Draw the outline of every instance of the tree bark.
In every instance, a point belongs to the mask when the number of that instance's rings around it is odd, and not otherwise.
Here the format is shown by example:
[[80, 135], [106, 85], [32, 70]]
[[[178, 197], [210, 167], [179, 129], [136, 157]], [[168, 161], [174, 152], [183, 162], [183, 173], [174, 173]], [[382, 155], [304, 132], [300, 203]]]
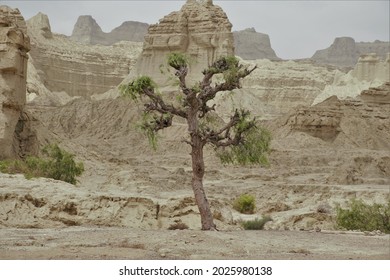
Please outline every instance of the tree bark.
[[192, 138], [192, 150], [191, 154], [192, 158], [192, 167], [193, 171], [192, 182], [192, 186], [196, 202], [200, 213], [201, 219], [202, 230], [216, 230], [216, 227], [213, 221], [213, 216], [211, 212], [210, 208], [203, 186], [203, 180], [205, 168], [204, 166], [203, 149], [203, 143], [198, 135], [194, 135]]
[[213, 221], [213, 216], [211, 212], [210, 208], [203, 186], [203, 179], [205, 171], [203, 152], [204, 143], [199, 133], [198, 110], [200, 105], [195, 93], [188, 96], [190, 107], [187, 114], [188, 118], [187, 118], [189, 133], [191, 137], [191, 145], [192, 149], [191, 153], [192, 161], [192, 168], [193, 172], [192, 181], [192, 186], [195, 198], [196, 203], [198, 207], [200, 213], [201, 219], [202, 230], [216, 230], [216, 227]]

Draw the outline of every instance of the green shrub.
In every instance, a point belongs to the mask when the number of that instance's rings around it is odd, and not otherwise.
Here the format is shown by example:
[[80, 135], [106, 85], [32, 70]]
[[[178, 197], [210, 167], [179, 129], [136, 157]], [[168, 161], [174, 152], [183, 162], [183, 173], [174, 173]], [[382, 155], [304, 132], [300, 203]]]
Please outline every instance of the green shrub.
[[29, 156], [24, 160], [8, 160], [0, 161], [0, 172], [13, 174], [18, 173], [24, 174], [26, 178], [39, 177], [46, 177], [64, 181], [73, 184], [77, 183], [76, 177], [82, 174], [84, 170], [83, 162], [76, 163], [74, 160], [74, 155], [63, 150], [56, 144], [46, 146], [43, 150], [43, 153], [45, 157], [41, 158]]
[[253, 214], [255, 209], [255, 197], [251, 195], [247, 194], [242, 194], [236, 199], [233, 205], [233, 208], [239, 212], [245, 214]]
[[261, 219], [257, 218], [254, 220], [245, 221], [241, 222], [241, 224], [245, 230], [262, 230], [267, 222], [272, 221], [272, 220], [269, 216], [265, 216], [265, 217]]
[[390, 199], [386, 205], [378, 204], [375, 203], [372, 205], [367, 204], [360, 200], [352, 200], [349, 206], [349, 209], [342, 209], [339, 205], [336, 209], [337, 213], [336, 222], [339, 227], [344, 228], [348, 230], [353, 230], [370, 231], [379, 230], [386, 233], [390, 233]]

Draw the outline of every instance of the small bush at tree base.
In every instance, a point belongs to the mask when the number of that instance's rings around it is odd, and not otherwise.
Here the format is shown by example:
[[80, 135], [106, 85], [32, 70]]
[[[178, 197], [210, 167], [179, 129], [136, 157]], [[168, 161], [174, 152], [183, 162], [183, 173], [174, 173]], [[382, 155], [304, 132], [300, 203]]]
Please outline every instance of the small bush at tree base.
[[367, 204], [360, 200], [352, 200], [349, 206], [349, 209], [342, 209], [339, 205], [336, 209], [337, 213], [336, 218], [336, 222], [339, 227], [344, 228], [348, 230], [353, 230], [370, 231], [379, 230], [386, 233], [390, 233], [390, 199], [386, 205], [378, 204], [375, 203], [372, 205]]
[[241, 224], [245, 230], [263, 230], [264, 226], [267, 222], [272, 221], [271, 217], [267, 216], [265, 216], [265, 217], [261, 219], [257, 218], [254, 220], [245, 221], [241, 222]]
[[73, 184], [77, 183], [76, 177], [82, 174], [84, 170], [83, 162], [76, 163], [74, 160], [74, 155], [62, 150], [56, 143], [51, 145], [47, 145], [43, 150], [45, 157], [43, 158], [29, 156], [24, 160], [8, 160], [0, 161], [0, 172], [12, 174], [21, 173], [28, 179], [35, 177], [42, 177], [51, 178], [64, 181]]
[[251, 195], [245, 194], [241, 195], [234, 201], [233, 208], [239, 212], [245, 214], [253, 214], [255, 209], [255, 197]]

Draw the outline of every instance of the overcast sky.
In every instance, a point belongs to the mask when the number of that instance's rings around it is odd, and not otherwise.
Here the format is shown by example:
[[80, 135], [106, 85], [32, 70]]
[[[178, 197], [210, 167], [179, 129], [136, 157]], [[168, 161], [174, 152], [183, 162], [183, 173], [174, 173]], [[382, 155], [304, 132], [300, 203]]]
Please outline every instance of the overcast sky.
[[[336, 37], [347, 36], [352, 37], [358, 42], [363, 41], [368, 42], [376, 40], [389, 41], [390, 32], [389, 28], [390, 24], [389, 18], [390, 10], [389, 0], [377, 1], [276, 1], [214, 1], [214, 4], [221, 6], [227, 14], [233, 26], [233, 30], [241, 30], [253, 26], [256, 31], [270, 35], [271, 44], [277, 55], [283, 59], [311, 57], [317, 49], [328, 48]], [[186, 1], [172, 1], [162, 0], [158, 1], [1, 1], [0, 4], [4, 4], [20, 10], [27, 20], [39, 12], [49, 15], [51, 26], [53, 32], [70, 35], [79, 15], [92, 15], [101, 27], [103, 31], [108, 32], [122, 23], [129, 20], [151, 23], [157, 23], [159, 19], [173, 11], [178, 11]]]

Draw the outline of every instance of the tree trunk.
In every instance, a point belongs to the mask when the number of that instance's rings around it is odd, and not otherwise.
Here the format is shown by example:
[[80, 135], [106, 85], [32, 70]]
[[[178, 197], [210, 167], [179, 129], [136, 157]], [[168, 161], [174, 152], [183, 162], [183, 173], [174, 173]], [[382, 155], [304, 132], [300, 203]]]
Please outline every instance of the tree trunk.
[[201, 220], [202, 230], [216, 230], [216, 227], [213, 221], [213, 216], [211, 212], [210, 208], [203, 186], [203, 180], [205, 168], [204, 166], [203, 151], [203, 143], [198, 135], [192, 135], [192, 141], [193, 145], [191, 154], [192, 158], [192, 167], [193, 171], [192, 182], [192, 186], [198, 208], [200, 212]]

